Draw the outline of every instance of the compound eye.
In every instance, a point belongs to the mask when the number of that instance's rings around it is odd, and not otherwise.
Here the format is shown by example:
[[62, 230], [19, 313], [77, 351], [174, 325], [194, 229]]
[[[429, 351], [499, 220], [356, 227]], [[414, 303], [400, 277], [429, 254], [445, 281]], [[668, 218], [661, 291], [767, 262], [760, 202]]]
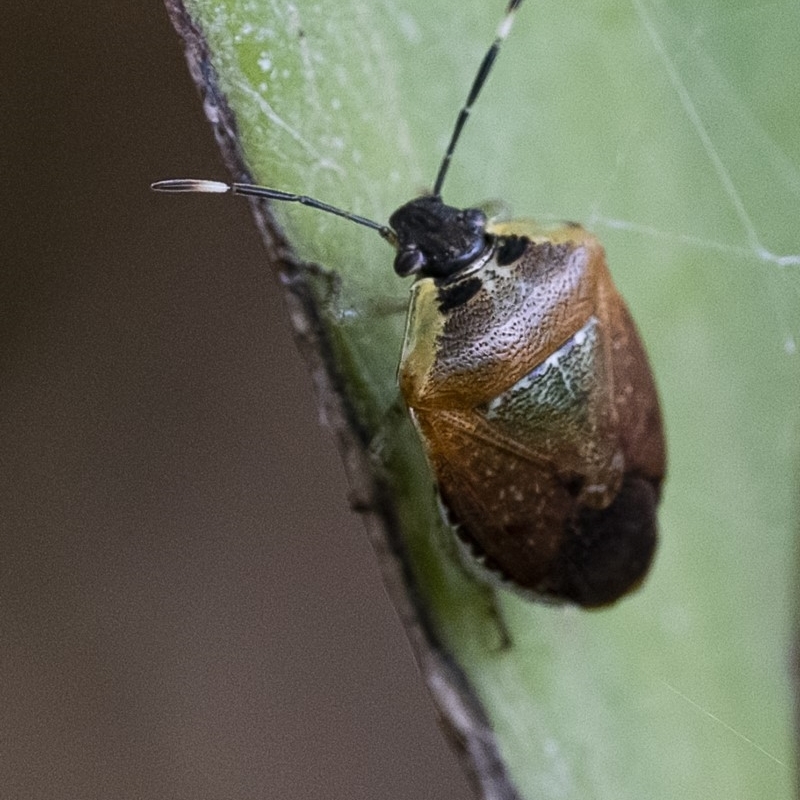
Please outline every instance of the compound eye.
[[419, 272], [425, 264], [426, 260], [424, 255], [416, 246], [409, 246], [398, 253], [394, 262], [394, 268], [396, 273], [401, 277], [405, 277]]

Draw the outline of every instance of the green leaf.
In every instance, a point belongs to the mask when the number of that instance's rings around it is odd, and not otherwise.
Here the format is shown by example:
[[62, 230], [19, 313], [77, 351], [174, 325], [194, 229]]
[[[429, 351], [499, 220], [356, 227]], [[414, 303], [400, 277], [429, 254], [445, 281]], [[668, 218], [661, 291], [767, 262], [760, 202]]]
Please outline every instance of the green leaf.
[[[490, 595], [454, 563], [418, 442], [398, 406], [395, 379], [408, 287], [391, 274], [391, 250], [373, 232], [311, 210], [274, 204], [275, 215], [295, 255], [323, 268], [309, 273], [278, 246], [272, 254], [289, 274], [296, 323], [317, 326], [313, 342], [325, 351], [313, 364], [330, 371], [325, 392], [340, 391], [340, 403], [324, 400], [355, 433], [342, 437], [357, 490], [391, 537], [377, 548], [398, 553], [411, 600], [392, 590], [437, 703], [461, 740], [485, 796], [538, 798], [778, 800], [792, 795], [794, 756], [789, 665], [796, 563], [795, 541], [800, 253], [797, 222], [800, 200], [798, 6], [790, 0], [675, 2], [596, 0], [592, 3], [528, 0], [466, 129], [444, 190], [447, 203], [464, 206], [500, 198], [520, 216], [580, 220], [604, 240], [612, 271], [639, 324], [661, 389], [670, 456], [657, 561], [645, 587], [609, 610], [594, 612], [539, 606], [502, 592], [496, 603], [514, 644], [501, 650]], [[232, 166], [242, 157], [255, 181], [315, 197], [380, 221], [431, 183], [468, 85], [503, 13], [501, 2], [196, 0], [185, 4], [197, 32], [189, 31], [178, 3], [168, 2], [188, 42], [197, 80], [222, 92], [205, 100], [216, 123], [227, 102], [235, 117], [235, 138], [221, 137]], [[508, 770], [491, 773], [498, 753]]]

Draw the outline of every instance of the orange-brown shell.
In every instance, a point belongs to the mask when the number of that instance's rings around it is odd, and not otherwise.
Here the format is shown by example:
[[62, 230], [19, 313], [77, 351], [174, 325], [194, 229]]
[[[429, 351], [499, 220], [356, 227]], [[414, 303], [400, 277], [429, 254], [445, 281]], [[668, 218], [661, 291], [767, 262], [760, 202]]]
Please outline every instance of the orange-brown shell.
[[[423, 277], [414, 284], [399, 375], [400, 389], [422, 438], [443, 501], [458, 534], [487, 568], [521, 588], [552, 599], [594, 606], [611, 602], [639, 584], [646, 573], [656, 546], [655, 512], [665, 468], [665, 449], [658, 400], [647, 358], [631, 317], [612, 282], [600, 241], [577, 225], [545, 231], [528, 223], [514, 222], [492, 228], [499, 245], [475, 268], [446, 283]], [[511, 237], [523, 237], [520, 256], [505, 264], [501, 245]]]

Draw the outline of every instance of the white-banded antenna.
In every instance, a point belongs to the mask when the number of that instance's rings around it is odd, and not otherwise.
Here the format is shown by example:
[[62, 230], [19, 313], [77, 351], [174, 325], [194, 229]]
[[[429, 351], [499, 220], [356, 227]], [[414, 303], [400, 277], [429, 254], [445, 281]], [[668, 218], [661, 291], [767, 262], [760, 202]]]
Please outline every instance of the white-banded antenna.
[[229, 193], [266, 199], [297, 203], [338, 216], [377, 231], [385, 239], [394, 244], [395, 235], [389, 227], [310, 197], [252, 184], [240, 183], [229, 184], [218, 181], [199, 179], [170, 179], [156, 182], [150, 185], [152, 190], [170, 193]]

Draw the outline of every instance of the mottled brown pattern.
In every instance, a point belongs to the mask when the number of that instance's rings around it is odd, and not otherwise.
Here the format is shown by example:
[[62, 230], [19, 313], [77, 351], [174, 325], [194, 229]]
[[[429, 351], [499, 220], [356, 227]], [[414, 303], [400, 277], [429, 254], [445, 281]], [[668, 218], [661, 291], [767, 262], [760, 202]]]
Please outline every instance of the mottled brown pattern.
[[492, 260], [463, 280], [481, 278], [482, 288], [452, 310], [435, 307], [436, 293], [420, 285], [414, 294], [400, 376], [401, 388], [420, 432], [444, 502], [461, 536], [492, 570], [518, 586], [548, 598], [595, 606], [612, 602], [642, 582], [656, 547], [655, 512], [665, 468], [665, 451], [658, 400], [644, 349], [627, 309], [613, 285], [599, 241], [577, 226], [544, 235], [523, 223], [514, 231], [512, 222], [503, 231], [531, 236], [532, 242], [518, 261], [504, 268]]

